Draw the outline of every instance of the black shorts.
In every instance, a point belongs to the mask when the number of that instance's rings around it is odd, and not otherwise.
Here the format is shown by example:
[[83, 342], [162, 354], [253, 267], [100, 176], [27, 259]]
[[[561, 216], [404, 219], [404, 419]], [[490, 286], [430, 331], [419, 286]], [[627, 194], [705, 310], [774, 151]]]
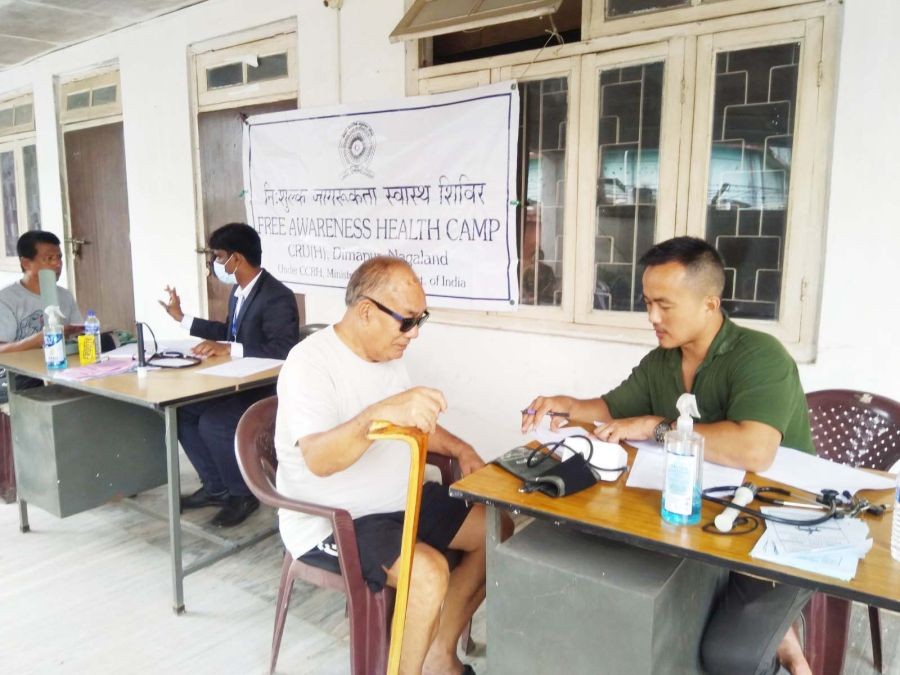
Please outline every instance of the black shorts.
[[[400, 556], [404, 511], [368, 515], [354, 520], [354, 524], [363, 576], [371, 589], [376, 593], [383, 588], [387, 579], [385, 568], [390, 568]], [[471, 507], [465, 501], [449, 497], [447, 486], [427, 481], [423, 486], [417, 535], [417, 541], [424, 543], [446, 555], [450, 544], [465, 520]], [[307, 564], [338, 573], [340, 572], [333, 534], [298, 558]]]

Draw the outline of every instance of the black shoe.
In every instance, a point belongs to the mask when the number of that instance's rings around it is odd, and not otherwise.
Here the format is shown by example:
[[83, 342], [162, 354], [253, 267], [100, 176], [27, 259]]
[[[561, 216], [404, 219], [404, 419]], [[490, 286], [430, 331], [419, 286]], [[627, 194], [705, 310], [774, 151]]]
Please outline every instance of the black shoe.
[[211, 494], [203, 487], [188, 496], [181, 496], [180, 501], [181, 511], [209, 506], [225, 506], [228, 492], [224, 492], [217, 494]]
[[257, 498], [251, 495], [245, 496], [239, 496], [229, 495], [226, 500], [224, 506], [212, 520], [211, 525], [218, 527], [232, 527], [241, 523], [252, 513], [259, 508], [259, 502]]

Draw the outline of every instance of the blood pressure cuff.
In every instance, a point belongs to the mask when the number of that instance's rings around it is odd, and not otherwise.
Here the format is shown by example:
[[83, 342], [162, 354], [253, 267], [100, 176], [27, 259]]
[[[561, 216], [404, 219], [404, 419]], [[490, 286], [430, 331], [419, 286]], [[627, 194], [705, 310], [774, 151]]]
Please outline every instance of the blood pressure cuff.
[[506, 453], [494, 462], [498, 465], [522, 479], [524, 483], [520, 491], [529, 492], [539, 491], [552, 497], [560, 497], [573, 494], [592, 486], [598, 482], [599, 476], [583, 455], [577, 452], [567, 459], [561, 462], [553, 456], [544, 455], [542, 460], [540, 452], [536, 456], [538, 461], [529, 463], [529, 458], [535, 459], [535, 452], [529, 448], [519, 447]]

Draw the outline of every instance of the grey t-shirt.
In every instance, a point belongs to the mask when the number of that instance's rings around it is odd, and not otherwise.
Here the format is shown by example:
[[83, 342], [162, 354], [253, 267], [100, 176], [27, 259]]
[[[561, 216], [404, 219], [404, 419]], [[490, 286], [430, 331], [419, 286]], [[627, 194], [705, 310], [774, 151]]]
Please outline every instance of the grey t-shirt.
[[[28, 337], [42, 330], [44, 317], [41, 295], [30, 292], [18, 281], [0, 290], [0, 342], [7, 343], [14, 342]], [[65, 318], [65, 324], [76, 324], [83, 323], [83, 318], [71, 294], [67, 289], [57, 286], [58, 298], [61, 310]]]

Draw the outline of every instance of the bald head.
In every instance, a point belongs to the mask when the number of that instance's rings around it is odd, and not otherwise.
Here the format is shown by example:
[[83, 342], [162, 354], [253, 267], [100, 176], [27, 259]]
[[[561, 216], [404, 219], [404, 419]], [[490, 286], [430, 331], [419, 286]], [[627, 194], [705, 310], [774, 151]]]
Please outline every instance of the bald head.
[[345, 297], [345, 303], [347, 307], [351, 307], [360, 301], [364, 296], [390, 295], [403, 290], [407, 286], [411, 285], [420, 286], [418, 278], [409, 264], [401, 258], [389, 256], [377, 256], [368, 260], [358, 267], [352, 275], [346, 288]]
[[685, 270], [685, 279], [701, 294], [721, 298], [725, 283], [724, 264], [717, 250], [703, 239], [685, 236], [674, 238], [661, 242], [650, 249], [638, 261], [647, 267], [658, 266], [673, 262], [682, 265]]

